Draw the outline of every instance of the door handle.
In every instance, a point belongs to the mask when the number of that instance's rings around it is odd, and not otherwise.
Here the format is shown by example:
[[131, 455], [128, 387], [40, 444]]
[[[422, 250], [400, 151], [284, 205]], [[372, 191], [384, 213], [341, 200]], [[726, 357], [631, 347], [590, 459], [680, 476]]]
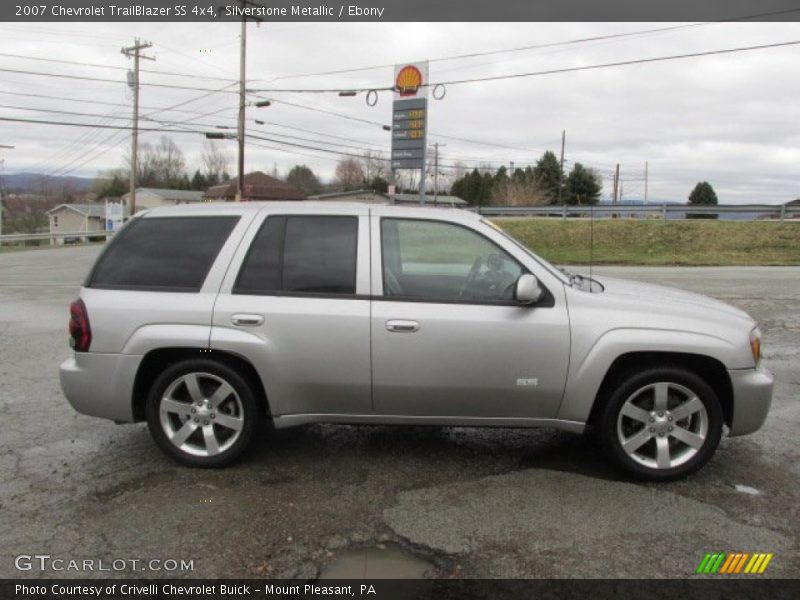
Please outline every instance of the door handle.
[[238, 326], [256, 326], [260, 325], [264, 323], [264, 318], [262, 315], [254, 314], [235, 314], [231, 316], [231, 321], [233, 325]]
[[418, 331], [420, 327], [418, 322], [410, 320], [390, 320], [386, 322], [386, 329], [391, 332], [406, 333], [410, 333]]

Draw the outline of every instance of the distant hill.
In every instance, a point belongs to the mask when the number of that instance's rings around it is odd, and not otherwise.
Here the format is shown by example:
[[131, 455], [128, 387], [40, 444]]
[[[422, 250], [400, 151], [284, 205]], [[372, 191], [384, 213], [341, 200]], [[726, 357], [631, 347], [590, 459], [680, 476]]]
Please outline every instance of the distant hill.
[[10, 192], [17, 191], [36, 191], [43, 186], [60, 188], [67, 187], [77, 192], [81, 192], [88, 191], [93, 185], [95, 178], [80, 177], [70, 176], [56, 177], [35, 173], [19, 173], [15, 174], [6, 174], [2, 175], [2, 181], [6, 190]]

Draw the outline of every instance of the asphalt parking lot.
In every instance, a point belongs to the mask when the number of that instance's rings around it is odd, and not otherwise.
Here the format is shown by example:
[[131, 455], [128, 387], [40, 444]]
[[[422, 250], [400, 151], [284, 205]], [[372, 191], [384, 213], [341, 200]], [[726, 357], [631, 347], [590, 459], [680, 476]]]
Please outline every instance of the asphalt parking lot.
[[194, 560], [194, 570], [164, 573], [125, 566], [119, 576], [282, 577], [387, 574], [445, 577], [684, 577], [692, 574], [707, 551], [775, 553], [765, 576], [794, 577], [800, 570], [800, 449], [800, 267], [750, 268], [595, 268], [595, 273], [668, 284], [708, 294], [745, 309], [758, 320], [764, 332], [765, 363], [778, 378], [773, 407], [764, 429], [750, 436], [723, 440], [715, 458], [697, 476], [671, 484], [645, 484], [630, 480], [608, 465], [589, 439], [550, 430], [310, 426], [266, 436], [240, 464], [221, 472], [180, 468], [156, 448], [143, 424], [123, 426], [76, 414], [60, 393], [57, 367], [69, 354], [66, 329], [68, 306], [99, 248], [95, 246], [0, 253], [0, 418], [0, 577], [109, 576], [110, 572], [17, 571], [14, 558], [22, 554], [45, 554], [69, 560]]

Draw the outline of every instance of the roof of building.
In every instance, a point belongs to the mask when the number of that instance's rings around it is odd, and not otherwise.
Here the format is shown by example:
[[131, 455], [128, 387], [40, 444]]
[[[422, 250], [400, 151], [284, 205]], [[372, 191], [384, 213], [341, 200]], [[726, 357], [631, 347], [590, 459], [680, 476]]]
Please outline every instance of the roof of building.
[[[299, 188], [259, 171], [255, 171], [244, 176], [243, 181], [243, 200], [304, 200], [307, 196]], [[223, 199], [234, 200], [237, 190], [237, 179], [233, 179], [227, 182], [210, 187], [205, 193], [205, 197], [212, 199]]]
[[[141, 187], [136, 189], [137, 195], [144, 194], [148, 194], [161, 197], [161, 198], [178, 202], [197, 202], [201, 201], [204, 195], [204, 191], [186, 190], [181, 190], [158, 188]], [[126, 199], [129, 193], [125, 194]]]
[[106, 213], [104, 204], [68, 204], [64, 203], [56, 206], [46, 213], [49, 214], [60, 210], [64, 208], [73, 210], [92, 218], [101, 218], [105, 219]]
[[317, 194], [309, 197], [310, 200], [316, 199], [323, 200], [338, 198], [344, 198], [362, 195], [372, 194], [384, 197], [388, 200], [389, 198], [388, 194], [368, 189], [358, 189], [360, 190], [339, 191]]
[[[464, 200], [456, 196], [444, 195], [437, 195], [435, 202], [433, 195], [426, 195], [425, 200], [425, 204], [442, 205], [467, 205], [468, 203]], [[395, 202], [404, 203], [422, 203], [419, 194], [396, 194], [392, 197]]]

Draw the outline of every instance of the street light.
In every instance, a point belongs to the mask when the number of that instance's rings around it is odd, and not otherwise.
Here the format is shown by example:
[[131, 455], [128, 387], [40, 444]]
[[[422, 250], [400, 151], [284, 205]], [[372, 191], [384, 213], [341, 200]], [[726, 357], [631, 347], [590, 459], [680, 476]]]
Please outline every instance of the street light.
[[255, 103], [255, 106], [259, 108], [271, 106], [272, 102], [271, 100], [262, 100], [264, 101], [259, 101]]

